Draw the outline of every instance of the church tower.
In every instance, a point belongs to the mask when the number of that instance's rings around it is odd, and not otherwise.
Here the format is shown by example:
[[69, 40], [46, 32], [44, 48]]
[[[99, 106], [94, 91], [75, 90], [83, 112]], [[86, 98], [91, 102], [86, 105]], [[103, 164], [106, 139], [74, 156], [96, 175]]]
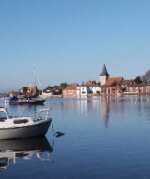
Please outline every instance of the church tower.
[[105, 85], [107, 80], [109, 77], [109, 75], [107, 71], [106, 65], [104, 63], [101, 74], [100, 75], [100, 80], [101, 86]]

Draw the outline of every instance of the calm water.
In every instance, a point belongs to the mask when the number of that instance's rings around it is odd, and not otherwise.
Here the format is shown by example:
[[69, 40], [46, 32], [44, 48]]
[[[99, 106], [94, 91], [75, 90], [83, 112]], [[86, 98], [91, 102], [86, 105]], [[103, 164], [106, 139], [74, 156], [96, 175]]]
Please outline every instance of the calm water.
[[[16, 178], [29, 179], [35, 177], [39, 179], [43, 178], [48, 179], [98, 179], [122, 179], [126, 178], [131, 179], [150, 179], [150, 97], [121, 97], [117, 98], [95, 98], [86, 100], [66, 99], [54, 99], [47, 101], [45, 105], [50, 107], [54, 125], [54, 130], [63, 132], [66, 134], [59, 138], [54, 137], [50, 129], [45, 139], [32, 139], [9, 141], [0, 141], [0, 156], [3, 160], [0, 160], [0, 179]], [[34, 115], [38, 107], [21, 106], [19, 107], [15, 106], [13, 107], [9, 107], [10, 112], [15, 115]], [[10, 160], [8, 162], [7, 159], [9, 155]], [[16, 154], [16, 158], [14, 158], [14, 154]]]

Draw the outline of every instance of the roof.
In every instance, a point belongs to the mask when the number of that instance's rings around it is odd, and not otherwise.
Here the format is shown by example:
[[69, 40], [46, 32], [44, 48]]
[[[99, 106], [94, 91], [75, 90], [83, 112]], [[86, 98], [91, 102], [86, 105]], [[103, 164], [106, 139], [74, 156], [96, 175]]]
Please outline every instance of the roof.
[[109, 74], [107, 70], [105, 63], [102, 68], [102, 72], [101, 72], [100, 76], [109, 76]]
[[90, 87], [97, 86], [96, 80], [95, 82], [94, 80], [92, 81], [90, 80], [86, 82], [85, 86]]
[[77, 87], [75, 86], [68, 86], [63, 90], [76, 90]]
[[115, 86], [121, 82], [123, 81], [123, 77], [113, 77], [109, 78], [106, 82], [105, 86]]

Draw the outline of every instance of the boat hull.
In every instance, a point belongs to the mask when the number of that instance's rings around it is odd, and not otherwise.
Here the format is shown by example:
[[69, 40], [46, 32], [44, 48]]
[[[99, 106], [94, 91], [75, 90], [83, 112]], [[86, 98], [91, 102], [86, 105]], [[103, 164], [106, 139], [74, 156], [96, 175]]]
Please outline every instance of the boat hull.
[[29, 101], [21, 100], [23, 101], [19, 100], [21, 101], [16, 100], [15, 102], [15, 100], [13, 101], [14, 100], [9, 101], [9, 104], [12, 105], [28, 105], [26, 104], [31, 105], [43, 105], [45, 101], [44, 99], [42, 100], [27, 100]]
[[14, 139], [27, 138], [36, 137], [40, 137], [44, 136], [47, 132], [51, 124], [52, 120], [50, 118], [49, 120], [29, 126], [20, 127], [12, 128], [0, 129], [0, 140], [9, 139]]

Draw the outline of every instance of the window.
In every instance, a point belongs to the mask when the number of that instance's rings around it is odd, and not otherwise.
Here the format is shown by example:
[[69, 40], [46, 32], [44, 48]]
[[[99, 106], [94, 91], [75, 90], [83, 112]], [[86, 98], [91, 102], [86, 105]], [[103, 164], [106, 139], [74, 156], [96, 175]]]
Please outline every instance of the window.
[[5, 121], [3, 120], [7, 119], [7, 116], [5, 112], [0, 112], [0, 121]]
[[24, 124], [28, 122], [28, 120], [26, 119], [22, 119], [24, 120], [15, 120], [13, 121], [15, 125], [16, 124]]

